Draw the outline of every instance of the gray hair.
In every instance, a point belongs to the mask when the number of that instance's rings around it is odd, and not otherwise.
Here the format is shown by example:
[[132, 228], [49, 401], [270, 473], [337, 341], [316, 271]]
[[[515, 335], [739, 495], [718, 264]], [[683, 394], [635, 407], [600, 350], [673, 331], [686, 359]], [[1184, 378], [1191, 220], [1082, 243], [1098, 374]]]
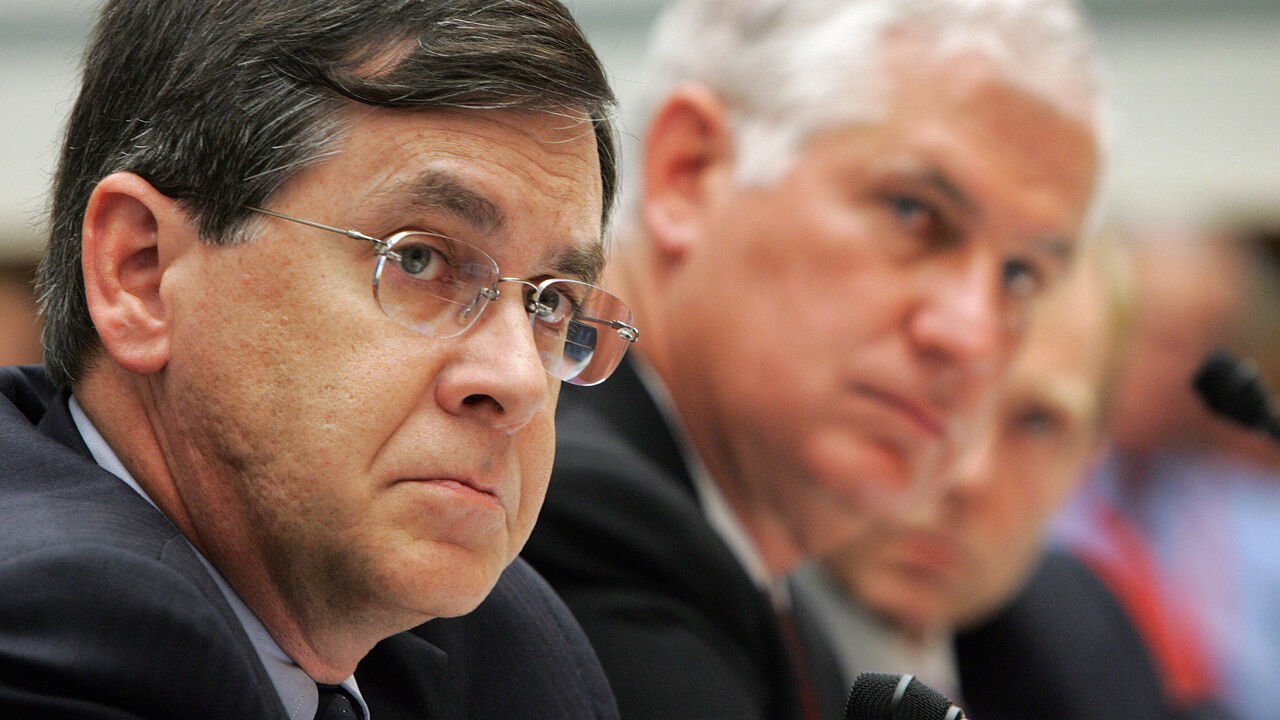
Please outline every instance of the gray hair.
[[681, 0], [670, 5], [655, 25], [646, 64], [646, 91], [638, 100], [633, 119], [645, 129], [658, 106], [680, 83], [695, 82], [712, 89], [727, 105], [736, 139], [737, 179], [745, 183], [769, 183], [785, 173], [810, 137], [839, 125], [874, 121], [886, 111], [891, 90], [886, 63], [888, 39], [903, 34], [934, 50], [934, 61], [941, 62], [972, 52], [988, 59], [1013, 83], [1092, 127], [1101, 142], [1105, 134], [1097, 65], [1085, 19], [1073, 0]]
[[81, 90], [70, 116], [52, 192], [51, 235], [38, 277], [46, 365], [55, 383], [68, 388], [81, 378], [100, 341], [89, 316], [81, 271], [81, 225], [90, 195], [101, 179], [120, 170], [137, 173], [166, 195], [182, 200], [197, 222], [204, 242], [223, 244], [245, 240], [246, 205], [260, 205], [301, 170], [333, 152], [343, 136], [342, 111], [352, 104], [411, 109], [507, 110], [585, 114], [594, 124], [601, 170], [606, 225], [617, 187], [613, 116], [614, 98], [600, 62], [567, 10], [556, 0], [107, 0], [85, 56]]

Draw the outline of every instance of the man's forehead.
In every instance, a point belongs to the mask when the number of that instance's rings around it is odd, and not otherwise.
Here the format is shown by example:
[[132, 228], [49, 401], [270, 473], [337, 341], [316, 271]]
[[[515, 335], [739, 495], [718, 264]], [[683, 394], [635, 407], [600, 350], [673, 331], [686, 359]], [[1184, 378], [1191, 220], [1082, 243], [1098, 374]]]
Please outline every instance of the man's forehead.
[[595, 121], [580, 111], [477, 109], [466, 110], [450, 108], [409, 109], [368, 106], [352, 106], [345, 109], [333, 154], [342, 155], [350, 151], [365, 153], [388, 153], [394, 157], [411, 155], [423, 148], [458, 154], [477, 153], [482, 157], [492, 150], [522, 153], [540, 163], [586, 163], [598, 183], [600, 170]]
[[908, 125], [920, 124], [920, 132], [960, 138], [976, 155], [1015, 166], [1029, 183], [1077, 184], [1085, 196], [1080, 199], [1083, 204], [1090, 200], [1101, 157], [1101, 142], [1092, 109], [1066, 108], [1055, 99], [1037, 92], [1009, 76], [1007, 71], [978, 56], [959, 63], [912, 63], [894, 70], [900, 80], [888, 97], [889, 110], [883, 119], [890, 124], [900, 121]]

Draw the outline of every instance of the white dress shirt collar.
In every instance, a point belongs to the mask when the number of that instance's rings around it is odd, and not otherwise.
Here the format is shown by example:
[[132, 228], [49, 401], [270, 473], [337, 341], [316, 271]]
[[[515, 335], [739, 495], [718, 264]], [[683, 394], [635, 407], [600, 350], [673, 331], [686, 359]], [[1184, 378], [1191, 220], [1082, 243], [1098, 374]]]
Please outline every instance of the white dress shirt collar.
[[637, 357], [633, 361], [637, 374], [663, 417], [680, 451], [685, 465], [688, 469], [701, 507], [708, 522], [726, 544], [753, 582], [769, 596], [775, 607], [789, 607], [789, 596], [785, 579], [772, 576], [767, 569], [763, 559], [745, 527], [734, 512], [694, 446], [681, 420], [669, 392], [658, 373]]

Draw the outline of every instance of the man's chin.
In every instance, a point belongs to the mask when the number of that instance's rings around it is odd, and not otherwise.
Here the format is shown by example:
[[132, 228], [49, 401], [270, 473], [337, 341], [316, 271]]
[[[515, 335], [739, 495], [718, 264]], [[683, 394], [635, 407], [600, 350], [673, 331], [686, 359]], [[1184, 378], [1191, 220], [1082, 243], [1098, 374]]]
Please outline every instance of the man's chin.
[[884, 583], [866, 593], [870, 605], [874, 612], [898, 626], [918, 629], [936, 626], [954, 600], [948, 588], [941, 580], [914, 574], [909, 577], [897, 577], [890, 583]]
[[423, 621], [433, 618], [455, 617], [470, 613], [490, 594], [508, 563], [504, 561], [502, 553], [478, 553], [453, 546], [443, 557], [437, 552], [428, 561], [407, 562], [388, 576], [395, 585], [387, 591], [400, 599], [398, 605], [422, 616]]

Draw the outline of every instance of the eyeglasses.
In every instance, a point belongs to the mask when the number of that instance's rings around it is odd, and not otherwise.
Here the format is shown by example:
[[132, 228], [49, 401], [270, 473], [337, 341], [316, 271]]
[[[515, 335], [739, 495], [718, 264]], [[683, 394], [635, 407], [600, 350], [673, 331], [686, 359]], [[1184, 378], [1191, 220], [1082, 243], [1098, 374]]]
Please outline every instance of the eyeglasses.
[[353, 230], [342, 229], [257, 207], [245, 206], [248, 210], [376, 244], [378, 258], [373, 277], [373, 294], [384, 314], [409, 329], [440, 340], [459, 336], [470, 328], [488, 304], [500, 297], [499, 283], [516, 283], [523, 286], [524, 306], [529, 315], [536, 347], [543, 366], [549, 374], [568, 383], [590, 386], [604, 381], [615, 369], [631, 343], [639, 337], [629, 309], [621, 299], [593, 285], [575, 280], [552, 278], [537, 283], [519, 278], [501, 277], [496, 261], [481, 249], [464, 242], [428, 232], [410, 230], [398, 232], [382, 240]]

